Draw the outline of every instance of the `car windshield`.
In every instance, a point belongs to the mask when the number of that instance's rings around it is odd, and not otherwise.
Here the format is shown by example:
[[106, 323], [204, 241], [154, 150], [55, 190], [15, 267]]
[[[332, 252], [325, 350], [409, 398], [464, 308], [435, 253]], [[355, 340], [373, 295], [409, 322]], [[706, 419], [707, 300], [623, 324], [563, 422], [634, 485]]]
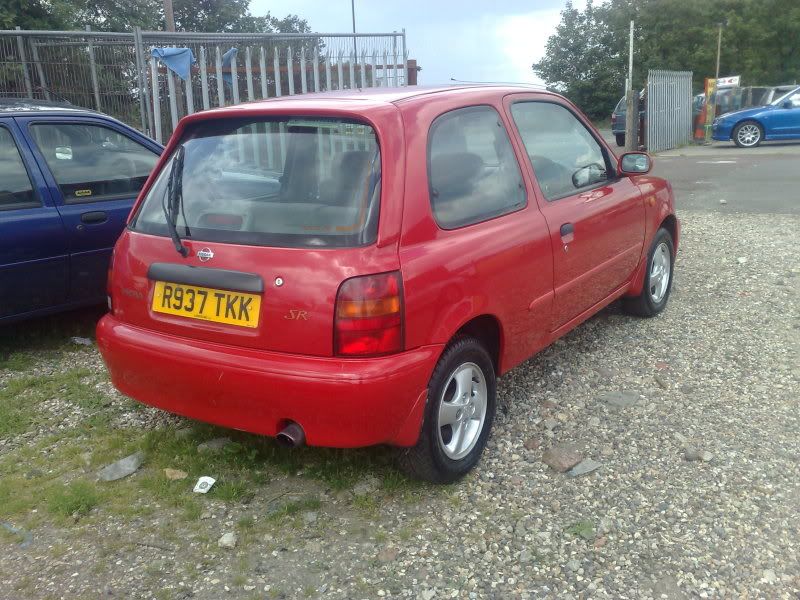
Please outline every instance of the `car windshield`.
[[[182, 173], [182, 201], [176, 212], [176, 230], [181, 238], [266, 246], [297, 247], [345, 247], [369, 244], [376, 240], [380, 194], [380, 150], [374, 130], [366, 124], [349, 120], [318, 118], [282, 118], [253, 120], [225, 119], [201, 122], [188, 127], [179, 145], [185, 149]], [[170, 235], [163, 206], [174, 153], [164, 166], [145, 198], [132, 226], [135, 231], [165, 236]]]
[[800, 87], [795, 88], [780, 96], [776, 99], [771, 102], [771, 105], [776, 106], [781, 106], [784, 101], [788, 99], [796, 93], [800, 92]]

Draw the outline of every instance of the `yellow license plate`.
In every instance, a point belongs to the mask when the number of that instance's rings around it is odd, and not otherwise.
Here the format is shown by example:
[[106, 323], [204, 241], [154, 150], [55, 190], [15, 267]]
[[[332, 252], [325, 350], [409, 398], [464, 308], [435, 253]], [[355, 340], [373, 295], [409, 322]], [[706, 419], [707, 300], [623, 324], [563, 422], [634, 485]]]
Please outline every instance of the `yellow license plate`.
[[196, 319], [253, 328], [258, 326], [260, 311], [261, 295], [237, 292], [160, 281], [156, 281], [152, 304], [152, 311]]

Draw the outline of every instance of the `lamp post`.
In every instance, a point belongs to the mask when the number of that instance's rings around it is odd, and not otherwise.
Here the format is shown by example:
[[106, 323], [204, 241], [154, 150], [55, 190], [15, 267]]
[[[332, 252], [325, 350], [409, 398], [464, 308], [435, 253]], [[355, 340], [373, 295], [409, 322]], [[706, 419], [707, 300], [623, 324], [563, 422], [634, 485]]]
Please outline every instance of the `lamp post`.
[[626, 96], [625, 150], [628, 151], [634, 151], [639, 149], [639, 133], [638, 129], [639, 119], [639, 95], [634, 89], [633, 78], [633, 55], [634, 33], [634, 21], [631, 19], [629, 31], [629, 57]]
[[[357, 33], [356, 32], [355, 14], [354, 1], [356, 0], [351, 0], [351, 6], [352, 26], [352, 30], [353, 34]], [[353, 37], [353, 52], [354, 60], [356, 60], [357, 51], [356, 46], [356, 39], [355, 34]]]
[[175, 27], [173, 5], [172, 0], [164, 0], [164, 9], [165, 13], [166, 27], [167, 31], [175, 32]]
[[714, 83], [712, 92], [707, 95], [706, 102], [705, 144], [711, 144], [712, 127], [716, 111], [716, 107], [717, 85], [719, 77], [721, 49], [722, 30], [728, 21], [720, 21], [718, 24], [718, 32], [716, 66]]

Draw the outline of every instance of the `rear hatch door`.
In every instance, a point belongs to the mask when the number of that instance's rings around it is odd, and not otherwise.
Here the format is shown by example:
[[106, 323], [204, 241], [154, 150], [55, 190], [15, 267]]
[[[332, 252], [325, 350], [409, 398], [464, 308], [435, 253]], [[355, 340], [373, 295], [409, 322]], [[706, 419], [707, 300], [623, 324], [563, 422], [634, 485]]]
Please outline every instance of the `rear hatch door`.
[[[299, 354], [329, 356], [333, 350], [333, 326], [336, 295], [341, 283], [351, 277], [399, 269], [396, 243], [378, 244], [378, 227], [383, 181], [382, 161], [386, 162], [373, 126], [351, 119], [311, 117], [203, 120], [187, 129], [151, 186], [116, 249], [111, 291], [115, 314], [128, 323], [184, 337], [225, 344]], [[174, 168], [176, 147], [184, 147], [182, 168]], [[176, 240], [171, 239], [170, 220], [175, 223]]]

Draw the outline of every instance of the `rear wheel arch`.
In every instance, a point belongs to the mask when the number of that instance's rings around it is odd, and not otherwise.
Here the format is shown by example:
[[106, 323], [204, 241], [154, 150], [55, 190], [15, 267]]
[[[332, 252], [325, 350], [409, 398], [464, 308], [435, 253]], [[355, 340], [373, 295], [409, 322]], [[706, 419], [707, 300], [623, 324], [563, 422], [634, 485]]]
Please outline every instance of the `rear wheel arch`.
[[453, 343], [457, 339], [462, 336], [470, 336], [476, 338], [484, 347], [491, 357], [493, 364], [496, 373], [500, 374], [500, 365], [501, 351], [503, 344], [503, 337], [502, 328], [498, 319], [494, 315], [484, 314], [472, 318], [460, 327], [448, 342], [448, 345]]

